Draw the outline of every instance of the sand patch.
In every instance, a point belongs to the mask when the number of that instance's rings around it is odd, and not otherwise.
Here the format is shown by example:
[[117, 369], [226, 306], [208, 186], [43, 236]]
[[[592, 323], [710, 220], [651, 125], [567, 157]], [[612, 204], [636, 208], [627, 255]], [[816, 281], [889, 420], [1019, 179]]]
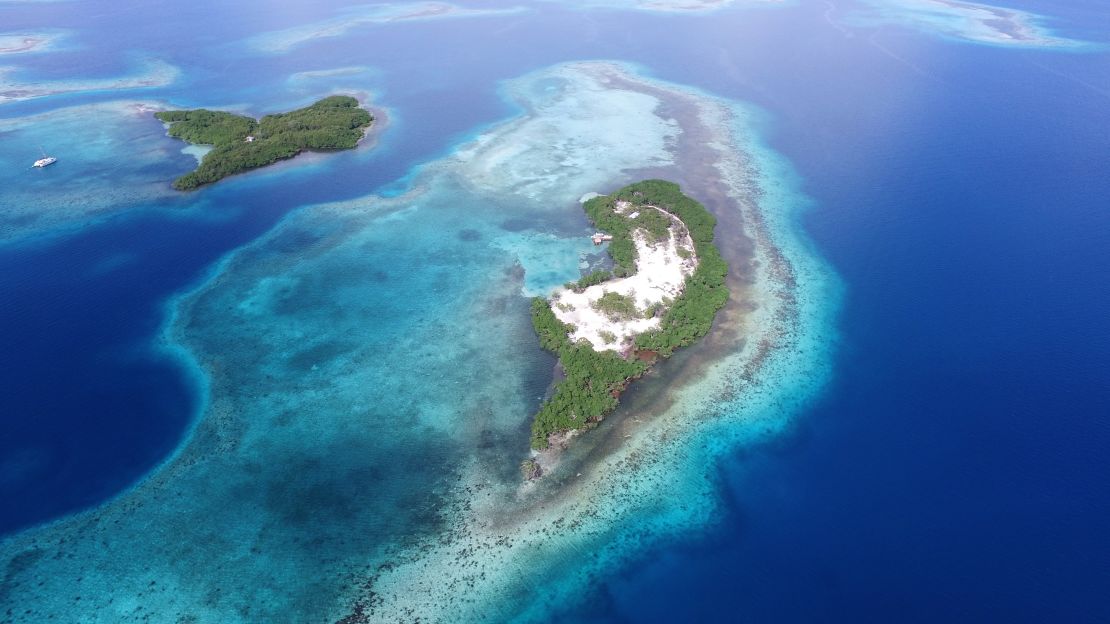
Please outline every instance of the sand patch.
[[[667, 236], [664, 240], [651, 241], [642, 229], [633, 230], [632, 236], [637, 254], [635, 275], [611, 280], [587, 288], [580, 292], [565, 288], [558, 289], [551, 297], [552, 310], [559, 320], [577, 328], [569, 335], [572, 340], [588, 340], [595, 350], [627, 350], [636, 335], [658, 328], [666, 305], [678, 297], [684, 289], [686, 279], [697, 268], [697, 260], [693, 253], [693, 242], [686, 228], [678, 218], [654, 206], [639, 206], [635, 210], [656, 210], [673, 220]], [[641, 313], [639, 317], [616, 318], [598, 309], [597, 301], [610, 292], [631, 299]], [[646, 316], [644, 312], [658, 306], [656, 315]], [[631, 206], [617, 212], [632, 210]]]

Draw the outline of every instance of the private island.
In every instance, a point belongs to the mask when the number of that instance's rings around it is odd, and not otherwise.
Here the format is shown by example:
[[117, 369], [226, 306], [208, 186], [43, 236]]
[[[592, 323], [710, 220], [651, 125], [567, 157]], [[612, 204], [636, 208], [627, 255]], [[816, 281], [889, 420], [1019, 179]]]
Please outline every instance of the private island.
[[267, 115], [259, 120], [226, 112], [201, 109], [157, 112], [154, 116], [168, 125], [168, 135], [192, 144], [213, 146], [195, 170], [173, 181], [174, 188], [185, 191], [218, 181], [228, 176], [269, 165], [281, 160], [292, 158], [304, 150], [337, 150], [354, 148], [374, 121], [372, 114], [361, 107], [355, 98], [347, 96], [332, 96], [320, 100], [310, 106], [286, 113]]
[[[618, 405], [620, 395], [632, 381], [644, 375], [654, 363], [705, 335], [730, 295], [724, 283], [728, 267], [713, 242], [716, 219], [698, 202], [684, 195], [677, 184], [659, 180], [637, 182], [609, 195], [592, 198], [583, 205], [588, 216], [599, 231], [594, 241], [608, 240], [613, 270], [593, 272], [555, 291], [549, 299], [535, 298], [532, 303], [532, 320], [542, 346], [556, 354], [565, 377], [558, 382], [533, 419], [531, 444], [534, 450], [545, 449], [567, 432], [593, 427]], [[538, 461], [529, 458], [521, 467], [526, 479], [541, 476]]]

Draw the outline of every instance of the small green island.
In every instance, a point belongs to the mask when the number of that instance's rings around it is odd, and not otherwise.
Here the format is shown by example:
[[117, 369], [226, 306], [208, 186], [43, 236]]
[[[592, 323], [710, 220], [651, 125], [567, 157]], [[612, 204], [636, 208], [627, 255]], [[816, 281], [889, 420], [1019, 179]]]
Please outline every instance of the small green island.
[[269, 165], [281, 160], [292, 158], [304, 150], [337, 150], [354, 148], [374, 121], [372, 114], [361, 107], [355, 98], [347, 96], [329, 96], [309, 106], [286, 113], [266, 115], [259, 120], [226, 112], [201, 109], [157, 112], [155, 116], [169, 126], [167, 134], [192, 144], [213, 146], [195, 170], [173, 181], [174, 188], [185, 191], [218, 181], [228, 176]]
[[[595, 197], [583, 204], [588, 216], [598, 229], [594, 241], [609, 240], [608, 252], [613, 261], [614, 270], [591, 273], [557, 290], [549, 299], [538, 297], [532, 301], [532, 319], [542, 347], [556, 354], [565, 375], [533, 418], [531, 446], [537, 450], [548, 449], [554, 435], [591, 428], [618, 406], [620, 395], [632, 381], [644, 375], [656, 362], [705, 335], [730, 295], [725, 284], [728, 267], [713, 242], [716, 219], [701, 204], [683, 194], [677, 184], [661, 180], [645, 180], [608, 195]], [[539, 474], [536, 460], [529, 460], [521, 467], [526, 477], [533, 478]]]

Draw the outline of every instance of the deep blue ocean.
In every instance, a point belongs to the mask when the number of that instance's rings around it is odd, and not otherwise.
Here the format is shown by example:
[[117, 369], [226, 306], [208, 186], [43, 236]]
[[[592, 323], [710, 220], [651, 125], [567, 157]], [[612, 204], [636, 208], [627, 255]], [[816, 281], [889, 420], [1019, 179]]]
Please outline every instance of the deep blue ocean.
[[[0, 246], [0, 532], [13, 533], [104, 501], [135, 483], [174, 452], [204, 401], [196, 374], [155, 349], [172, 297], [204, 280], [221, 256], [258, 238], [298, 206], [402, 188], [411, 170], [514, 111], [497, 93], [499, 82], [557, 62], [581, 59], [631, 60], [653, 76], [759, 106], [768, 113], [767, 143], [792, 162], [813, 205], [803, 221], [808, 235], [844, 283], [833, 377], [816, 403], [773, 442], [742, 450], [718, 466], [727, 512], [709, 532], [648, 551], [619, 576], [600, 580], [604, 598], [574, 613], [582, 621], [673, 622], [1109, 622], [1110, 610], [1110, 226], [1110, 53], [986, 47], [897, 26], [846, 33], [830, 25], [825, 3], [803, 1], [784, 8], [728, 9], [711, 17], [576, 9], [540, 2], [530, 14], [367, 27], [358, 45], [340, 37], [277, 58], [240, 53], [226, 42], [330, 13], [330, 6], [273, 9], [249, 2], [231, 10], [218, 3], [53, 3], [0, 5], [2, 30], [72, 29], [83, 49], [8, 58], [36, 82], [128, 73], [137, 54], [153, 54], [183, 70], [171, 85], [129, 92], [127, 97], [214, 106], [247, 103], [255, 113], [282, 110], [312, 98], [286, 82], [293, 72], [349, 65], [372, 65], [373, 72], [322, 83], [320, 89], [362, 88], [389, 112], [389, 124], [373, 150], [333, 155], [329, 160], [231, 180], [190, 199], [158, 196], [114, 218], [39, 233]], [[1057, 34], [1110, 43], [1110, 8], [1099, 2], [1043, 0], [1010, 5], [1053, 17]], [[0, 118], [14, 118], [122, 96], [100, 90], [0, 105]], [[37, 158], [37, 140], [52, 140], [52, 152], [79, 151], [45, 129], [33, 138], [14, 138], [22, 152], [14, 156], [0, 131], [4, 163]], [[191, 166], [190, 156], [178, 155], [151, 170], [169, 179]], [[300, 174], [315, 183], [289, 186], [274, 180]], [[2, 184], [21, 184], [10, 172]]]

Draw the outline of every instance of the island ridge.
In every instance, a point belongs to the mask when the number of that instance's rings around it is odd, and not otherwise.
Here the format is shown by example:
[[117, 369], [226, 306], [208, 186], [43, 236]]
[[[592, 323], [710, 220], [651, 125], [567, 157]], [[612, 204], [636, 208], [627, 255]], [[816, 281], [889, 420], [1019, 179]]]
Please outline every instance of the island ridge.
[[[537, 297], [532, 304], [532, 320], [542, 346], [556, 354], [565, 375], [533, 419], [531, 445], [538, 450], [549, 447], [552, 435], [592, 427], [618, 405], [620, 395], [631, 381], [641, 376], [660, 358], [666, 358], [707, 333], [717, 312], [730, 296], [725, 284], [727, 266], [713, 242], [716, 220], [700, 203], [684, 195], [677, 184], [661, 180], [645, 180], [606, 196], [594, 197], [583, 204], [588, 216], [600, 231], [612, 237], [608, 251], [614, 263], [613, 272], [595, 271], [555, 292], [549, 300]], [[536, 476], [534, 463], [525, 462], [526, 476]]]
[[226, 112], [202, 109], [155, 112], [157, 119], [169, 124], [168, 135], [193, 144], [210, 145], [214, 148], [204, 156], [196, 170], [175, 180], [172, 186], [179, 190], [191, 190], [234, 174], [269, 165], [277, 161], [291, 158], [305, 150], [329, 150], [350, 149], [356, 146], [375, 119], [372, 114], [361, 107], [355, 98], [347, 96], [331, 96], [318, 101], [310, 106], [286, 113], [267, 115], [258, 120]]

